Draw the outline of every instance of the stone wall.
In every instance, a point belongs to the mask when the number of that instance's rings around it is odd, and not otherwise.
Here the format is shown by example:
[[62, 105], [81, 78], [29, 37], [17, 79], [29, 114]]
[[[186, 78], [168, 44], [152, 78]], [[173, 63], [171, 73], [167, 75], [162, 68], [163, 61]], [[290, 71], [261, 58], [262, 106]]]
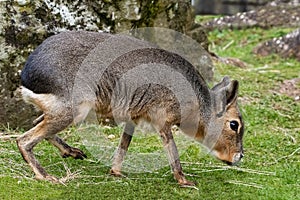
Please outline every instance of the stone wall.
[[260, 6], [265, 4], [271, 0], [194, 0], [193, 2], [195, 9], [196, 14], [221, 14], [230, 15], [235, 14], [239, 12], [246, 12], [255, 9]]
[[[24, 104], [16, 91], [19, 85], [20, 79], [19, 75], [28, 55], [46, 38], [52, 35], [65, 30], [76, 30], [81, 29], [93, 31], [98, 31], [100, 30], [115, 33], [119, 33], [133, 28], [154, 26], [168, 28], [179, 31], [191, 36], [195, 39], [206, 49], [208, 48], [208, 41], [205, 33], [202, 28], [194, 25], [194, 17], [189, 0], [176, 1], [174, 0], [123, 0], [117, 1], [105, 0], [101, 1], [85, 0], [33, 0], [12, 0], [10, 1], [0, 1], [0, 107], [0, 129], [9, 126], [13, 128], [26, 128], [30, 126], [32, 121], [37, 114], [32, 107]], [[206, 76], [211, 78], [213, 69], [209, 68]]]

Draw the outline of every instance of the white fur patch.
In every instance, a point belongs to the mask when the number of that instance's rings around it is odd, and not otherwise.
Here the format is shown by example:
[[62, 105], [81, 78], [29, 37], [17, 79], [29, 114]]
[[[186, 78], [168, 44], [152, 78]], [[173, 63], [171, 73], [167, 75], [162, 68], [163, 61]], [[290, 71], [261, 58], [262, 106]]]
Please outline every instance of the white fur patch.
[[232, 161], [233, 165], [234, 165], [240, 162], [242, 155], [241, 157], [242, 153], [235, 153], [233, 156], [233, 160]]
[[21, 88], [21, 92], [23, 100], [28, 103], [34, 105], [37, 109], [45, 111], [48, 110], [58, 110], [59, 106], [60, 108], [63, 102], [58, 99], [57, 96], [56, 96], [52, 94], [37, 94], [30, 90], [25, 87], [22, 86]]
[[[35, 106], [38, 110], [42, 110], [44, 113], [47, 112], [54, 114], [58, 114], [60, 113], [62, 108], [66, 108], [72, 109], [72, 107], [71, 102], [69, 102], [52, 94], [37, 94], [30, 90], [22, 86], [21, 89], [21, 93], [24, 100], [26, 102]], [[74, 117], [74, 122], [75, 124], [80, 122], [84, 120], [87, 116], [90, 111], [90, 110], [94, 108], [94, 105], [90, 102], [81, 102], [74, 110], [75, 112], [73, 113]]]

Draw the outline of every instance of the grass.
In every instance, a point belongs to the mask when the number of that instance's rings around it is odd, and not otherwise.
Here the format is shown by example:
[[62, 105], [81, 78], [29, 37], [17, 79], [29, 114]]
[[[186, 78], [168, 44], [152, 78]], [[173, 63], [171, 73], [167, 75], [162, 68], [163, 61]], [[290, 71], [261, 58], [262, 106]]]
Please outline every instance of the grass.
[[[147, 130], [147, 134], [138, 133], [134, 138], [130, 147], [130, 155], [125, 164], [126, 178], [115, 178], [108, 175], [111, 154], [102, 152], [113, 152], [110, 146], [117, 145], [120, 134], [121, 128], [117, 127], [113, 128], [99, 127], [95, 125], [83, 125], [76, 128], [72, 127], [61, 134], [69, 143], [84, 150], [89, 158], [85, 160], [62, 159], [56, 149], [44, 141], [34, 149], [37, 157], [48, 172], [58, 177], [65, 177], [70, 181], [63, 185], [34, 180], [32, 172], [22, 158], [18, 151], [14, 140], [1, 140], [0, 145], [0, 199], [124, 199], [288, 199], [300, 199], [300, 144], [300, 109], [299, 102], [277, 92], [283, 80], [299, 77], [300, 63], [292, 59], [282, 59], [275, 55], [264, 57], [259, 57], [252, 54], [252, 50], [258, 43], [276, 36], [280, 36], [289, 31], [289, 29], [276, 29], [264, 30], [257, 28], [245, 30], [236, 30], [214, 31], [210, 33], [209, 37], [213, 43], [211, 50], [224, 57], [236, 57], [244, 61], [248, 64], [247, 68], [239, 68], [222, 64], [216, 64], [216, 79], [219, 80], [224, 74], [240, 81], [240, 103], [246, 125], [246, 130], [244, 139], [245, 157], [240, 167], [229, 167], [209, 156], [195, 143], [176, 134], [176, 141], [179, 147], [184, 171], [189, 179], [197, 182], [197, 189], [180, 188], [172, 177], [160, 142], [156, 135]], [[6, 132], [13, 135], [20, 134], [8, 129]], [[101, 142], [101, 148], [96, 147]], [[145, 157], [145, 153], [151, 156]]]

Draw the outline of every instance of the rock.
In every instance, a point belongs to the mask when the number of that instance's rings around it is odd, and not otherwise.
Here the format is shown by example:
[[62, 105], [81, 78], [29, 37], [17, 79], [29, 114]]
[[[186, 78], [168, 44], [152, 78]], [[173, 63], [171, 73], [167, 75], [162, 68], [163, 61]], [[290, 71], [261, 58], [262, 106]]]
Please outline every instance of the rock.
[[257, 9], [246, 12], [238, 13], [234, 15], [230, 16], [226, 16], [214, 19], [203, 24], [203, 27], [209, 30], [219, 29], [219, 30], [227, 28], [235, 28], [240, 29], [244, 28], [257, 27], [268, 28], [277, 26], [286, 27], [300, 27], [300, 4], [284, 3], [280, 1], [275, 1], [268, 4]]
[[300, 99], [300, 78], [293, 78], [295, 79], [288, 80], [284, 80], [282, 84], [281, 84], [278, 92], [281, 94], [284, 94], [294, 99], [295, 101], [299, 101]]
[[[178, 1], [172, 0], [144, 1], [140, 0], [100, 1], [85, 0], [79, 1], [55, 0], [38, 0], [34, 1], [26, 0], [17, 0], [15, 1], [0, 1], [0, 104], [0, 126], [4, 127], [19, 128], [27, 128], [32, 126], [32, 122], [39, 114], [31, 107], [25, 104], [17, 94], [16, 90], [20, 84], [20, 73], [29, 54], [46, 38], [52, 35], [65, 30], [75, 30], [104, 31], [114, 33], [118, 33], [141, 27], [160, 27], [169, 28], [191, 36], [208, 50], [208, 40], [201, 26], [195, 29], [194, 22], [194, 18], [189, 0]], [[212, 79], [212, 65], [208, 57], [207, 60], [202, 60], [207, 66], [204, 73], [208, 72], [206, 76], [208, 79]]]
[[195, 13], [199, 14], [203, 14], [226, 15], [231, 15], [235, 14], [239, 12], [244, 12], [252, 10], [262, 5], [266, 4], [269, 0], [194, 0]]
[[270, 2], [266, 5], [274, 6], [283, 5], [298, 6], [300, 5], [300, 0], [275, 0]]
[[[202, 27], [208, 30], [230, 28], [236, 28], [238, 29], [254, 27], [268, 28], [275, 27], [293, 27], [298, 28], [300, 25], [300, 0], [276, 0], [271, 2], [266, 5], [254, 10], [247, 12], [241, 13], [231, 16], [227, 16], [219, 18], [206, 22]], [[285, 58], [295, 58], [300, 62], [300, 29], [298, 29], [282, 37], [274, 38], [259, 45], [253, 50], [254, 53], [262, 56], [266, 56], [271, 54], [276, 53]]]
[[271, 39], [271, 40], [262, 43], [257, 46], [253, 51], [254, 53], [259, 55], [262, 56], [267, 56], [274, 53], [278, 54], [282, 57], [287, 58], [296, 58], [300, 63], [300, 29], [296, 29], [296, 30], [281, 37]]

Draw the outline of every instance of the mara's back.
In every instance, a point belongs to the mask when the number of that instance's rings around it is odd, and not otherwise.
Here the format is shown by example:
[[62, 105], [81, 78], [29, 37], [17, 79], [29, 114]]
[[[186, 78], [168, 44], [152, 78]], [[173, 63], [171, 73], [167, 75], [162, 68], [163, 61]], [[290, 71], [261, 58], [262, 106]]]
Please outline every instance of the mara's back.
[[[104, 33], [100, 33], [81, 31], [74, 32], [68, 31], [51, 37], [47, 39], [29, 56], [21, 75], [22, 85], [37, 94], [51, 94], [68, 97], [74, 94], [74, 90], [80, 90], [78, 96], [82, 97], [82, 91], [87, 98], [96, 94], [95, 98], [106, 104], [110, 103], [116, 89], [121, 80], [127, 82], [124, 86], [126, 91], [119, 88], [119, 92], [124, 92], [120, 95], [132, 94], [130, 98], [125, 97], [131, 101], [132, 96], [138, 97], [134, 93], [139, 92], [143, 94], [138, 100], [147, 99], [151, 102], [155, 97], [158, 99], [175, 92], [169, 90], [171, 87], [168, 82], [175, 81], [177, 93], [179, 89], [186, 86], [191, 88], [203, 107], [208, 107], [210, 103], [209, 91], [204, 80], [196, 69], [185, 59], [179, 55], [159, 48], [147, 42], [125, 35], [115, 35]], [[128, 92], [130, 87], [137, 90]], [[177, 77], [184, 80], [180, 82]], [[130, 78], [132, 83], [127, 83]], [[182, 85], [186, 83], [190, 85]]]
[[95, 48], [97, 44], [102, 42], [106, 39], [110, 37], [110, 35], [91, 32], [76, 32], [68, 31], [50, 37], [37, 47], [33, 53], [29, 57], [21, 74], [21, 84], [35, 93], [46, 93], [59, 94], [67, 90], [67, 88], [72, 86], [76, 73], [80, 67], [81, 63], [91, 50]]

